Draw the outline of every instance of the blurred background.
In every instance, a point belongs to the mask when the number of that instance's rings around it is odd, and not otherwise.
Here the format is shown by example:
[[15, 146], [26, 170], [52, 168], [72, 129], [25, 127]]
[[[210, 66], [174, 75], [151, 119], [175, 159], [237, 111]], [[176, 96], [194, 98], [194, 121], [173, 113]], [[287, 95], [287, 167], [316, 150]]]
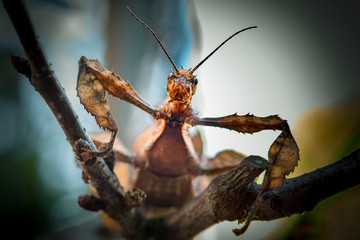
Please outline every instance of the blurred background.
[[[165, 86], [166, 76], [171, 70], [171, 65], [150, 33], [132, 18], [125, 8], [127, 6], [154, 30], [178, 66], [193, 67], [230, 35], [243, 28], [255, 25], [259, 27], [240, 34], [225, 45], [196, 71], [199, 81], [197, 93], [193, 100], [194, 107], [201, 117], [217, 117], [235, 113], [242, 114], [252, 113], [258, 116], [277, 114], [288, 121], [301, 150], [301, 160], [293, 176], [299, 175], [338, 160], [360, 146], [360, 83], [358, 79], [360, 47], [360, 20], [357, 4], [323, 1], [313, 3], [280, 1], [274, 2], [267, 1], [163, 0], [148, 1], [144, 0], [123, 1], [107, 0], [28, 0], [27, 3], [37, 31], [54, 69], [81, 121], [89, 132], [100, 132], [94, 120], [84, 109], [76, 96], [77, 63], [80, 57], [97, 58], [106, 67], [113, 70], [132, 85], [143, 98], [153, 105], [159, 104], [166, 96]], [[77, 205], [77, 197], [89, 191], [81, 179], [81, 170], [76, 167], [72, 150], [54, 117], [42, 99], [25, 78], [17, 73], [10, 64], [10, 55], [15, 54], [25, 55], [1, 1], [0, 11], [0, 134], [0, 208], [2, 233], [34, 239], [115, 239], [114, 235], [103, 230], [98, 214], [87, 212]], [[270, 222], [253, 222], [243, 239], [360, 239], [360, 233], [360, 188], [355, 187], [322, 202], [312, 212]], [[205, 142], [205, 151], [210, 156], [223, 149], [234, 149], [248, 155], [260, 155], [266, 158], [269, 147], [279, 133], [272, 131], [246, 135], [215, 128], [201, 128]], [[112, 112], [120, 129], [119, 136], [130, 150], [135, 136], [153, 122], [149, 116], [133, 106], [109, 97]], [[230, 229], [237, 227], [237, 222], [223, 222], [198, 235], [198, 239], [236, 239]]]

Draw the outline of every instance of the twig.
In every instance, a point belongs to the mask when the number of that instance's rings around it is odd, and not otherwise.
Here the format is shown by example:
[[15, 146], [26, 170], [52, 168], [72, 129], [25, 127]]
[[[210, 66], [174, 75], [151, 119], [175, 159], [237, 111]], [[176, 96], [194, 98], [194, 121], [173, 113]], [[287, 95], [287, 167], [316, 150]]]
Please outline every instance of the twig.
[[31, 83], [37, 92], [38, 91], [46, 102], [56, 118], [66, 135], [67, 140], [72, 144], [78, 139], [83, 138], [90, 142], [90, 139], [84, 130], [83, 126], [79, 123], [78, 118], [72, 107], [70, 102], [67, 97], [64, 90], [50, 66], [49, 62], [46, 57], [41, 43], [36, 34], [28, 12], [23, 1], [17, 0], [4, 0], [3, 3], [14, 26], [27, 56], [27, 62], [25, 58], [13, 57], [12, 60], [13, 64], [17, 70], [29, 77]]
[[[96, 150], [96, 147], [78, 120], [78, 117], [73, 108], [54, 72], [51, 68], [49, 62], [44, 53], [44, 51], [36, 34], [27, 9], [23, 1], [17, 0], [3, 0], [4, 6], [15, 28], [27, 56], [28, 60], [18, 57], [13, 57], [12, 61], [16, 69], [30, 78], [30, 82], [43, 98], [51, 110], [65, 133], [67, 140], [73, 148], [76, 141], [82, 139], [89, 143], [92, 149]], [[105, 206], [107, 213], [121, 224], [122, 228], [124, 234], [130, 236], [137, 234], [136, 230], [140, 226], [145, 226], [143, 216], [137, 209], [133, 209], [126, 207], [122, 188], [116, 176], [109, 169], [102, 159], [97, 159], [96, 164], [90, 165], [81, 164], [83, 169], [91, 179], [91, 183], [97, 191], [97, 193]]]

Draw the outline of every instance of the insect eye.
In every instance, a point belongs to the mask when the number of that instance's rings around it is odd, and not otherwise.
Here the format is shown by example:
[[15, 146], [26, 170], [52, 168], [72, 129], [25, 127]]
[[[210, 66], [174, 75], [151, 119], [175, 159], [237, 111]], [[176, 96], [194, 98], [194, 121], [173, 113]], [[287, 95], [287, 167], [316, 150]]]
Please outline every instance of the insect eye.
[[197, 85], [198, 83], [198, 79], [197, 78], [193, 78], [192, 81], [193, 84]]

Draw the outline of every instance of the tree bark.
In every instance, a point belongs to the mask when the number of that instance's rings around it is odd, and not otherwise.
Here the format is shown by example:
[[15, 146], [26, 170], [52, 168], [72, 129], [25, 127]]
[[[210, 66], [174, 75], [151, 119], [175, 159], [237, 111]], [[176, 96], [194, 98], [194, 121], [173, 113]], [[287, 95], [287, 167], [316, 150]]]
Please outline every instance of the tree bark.
[[236, 216], [240, 215], [245, 216], [245, 206], [251, 206], [252, 201], [248, 203], [246, 188], [262, 171], [268, 167], [268, 162], [264, 159], [258, 156], [249, 156], [232, 169], [216, 177], [201, 194], [182, 209], [175, 214], [165, 219], [165, 225], [168, 231], [169, 239], [190, 239], [203, 230], [223, 220], [236, 220]]
[[[300, 214], [306, 211], [310, 211], [321, 201], [337, 193], [360, 184], [360, 148], [349, 155], [334, 163], [314, 171], [295, 178], [285, 180], [283, 185], [279, 189], [269, 192], [265, 195], [263, 204], [258, 212], [259, 220], [272, 220], [298, 213]], [[259, 188], [253, 184], [248, 185], [248, 195], [256, 196]]]
[[[260, 185], [253, 182], [253, 179], [260, 169], [264, 169], [265, 162], [258, 157], [250, 156], [233, 169], [216, 177], [202, 194], [174, 215], [169, 217], [165, 221], [169, 236], [173, 239], [187, 239], [193, 236], [212, 225], [222, 221], [231, 221], [238, 220], [241, 222], [245, 221], [246, 217], [260, 190]], [[310, 211], [321, 201], [339, 192], [360, 184], [360, 148], [348, 156], [332, 164], [295, 178], [284, 180], [284, 184], [278, 189], [266, 193], [262, 203], [256, 214], [255, 220], [264, 221], [268, 221], [296, 214], [301, 214], [306, 211]]]

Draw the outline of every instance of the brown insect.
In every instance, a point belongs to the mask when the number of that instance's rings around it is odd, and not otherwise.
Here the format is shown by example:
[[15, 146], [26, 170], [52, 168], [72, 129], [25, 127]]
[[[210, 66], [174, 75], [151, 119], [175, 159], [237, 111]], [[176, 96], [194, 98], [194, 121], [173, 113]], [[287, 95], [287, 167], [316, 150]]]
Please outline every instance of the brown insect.
[[190, 127], [202, 125], [224, 128], [244, 133], [252, 133], [270, 129], [282, 131], [269, 149], [269, 158], [270, 166], [267, 170], [259, 195], [250, 212], [246, 223], [242, 230], [233, 230], [237, 235], [244, 232], [255, 215], [262, 198], [264, 192], [274, 189], [282, 185], [284, 177], [292, 171], [296, 165], [299, 158], [298, 148], [286, 121], [275, 115], [264, 117], [259, 117], [249, 114], [241, 116], [235, 114], [223, 117], [209, 118], [199, 118], [191, 106], [192, 98], [196, 91], [198, 80], [194, 73], [203, 63], [223, 45], [233, 37], [242, 32], [256, 27], [250, 27], [240, 30], [229, 37], [204, 59], [192, 69], [178, 69], [173, 61], [153, 31], [129, 10], [132, 16], [149, 30], [155, 38], [171, 63], [174, 69], [167, 77], [167, 97], [163, 103], [153, 108], [139, 96], [129, 83], [124, 81], [117, 75], [103, 67], [97, 60], [92, 60], [81, 57], [79, 63], [79, 70], [77, 90], [81, 102], [85, 107], [95, 118], [100, 127], [112, 132], [111, 140], [103, 151], [97, 152], [86, 151], [85, 155], [88, 160], [91, 156], [105, 157], [113, 150], [113, 146], [118, 129], [111, 114], [105, 98], [105, 90], [112, 95], [130, 103], [150, 114], [155, 120], [154, 125], [145, 131], [139, 138], [136, 145], [138, 146], [134, 154], [130, 155], [123, 151], [114, 150], [116, 159], [123, 162], [131, 163], [135, 168], [137, 173], [132, 185], [133, 188], [140, 188], [146, 193], [147, 198], [140, 208], [148, 218], [161, 218], [177, 210], [183, 206], [195, 196], [193, 182], [195, 178], [202, 175], [213, 176], [232, 168], [245, 158], [244, 156], [234, 151], [227, 150], [219, 153], [213, 158], [206, 158], [202, 152], [202, 141], [199, 133], [192, 135], [188, 131]]

